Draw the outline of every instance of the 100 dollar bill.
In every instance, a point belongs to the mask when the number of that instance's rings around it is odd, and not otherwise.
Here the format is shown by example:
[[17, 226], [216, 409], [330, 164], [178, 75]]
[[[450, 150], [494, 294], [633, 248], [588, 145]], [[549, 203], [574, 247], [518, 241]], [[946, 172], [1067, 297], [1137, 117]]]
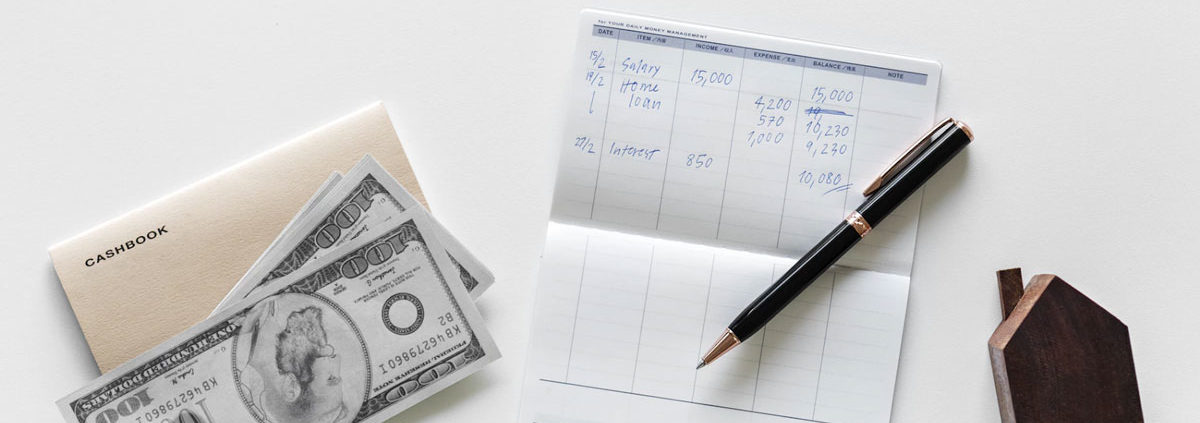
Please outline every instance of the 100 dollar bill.
[[[386, 226], [400, 214], [412, 209], [429, 214], [406, 190], [368, 154], [340, 181], [328, 191], [320, 190], [316, 196], [324, 196], [294, 224], [290, 225], [232, 289], [216, 310], [220, 310], [228, 304], [250, 295], [256, 288], [299, 269], [340, 246], [354, 241], [361, 236], [368, 236]], [[435, 235], [447, 249], [447, 254], [468, 291], [475, 298], [494, 282], [494, 277], [466, 248], [435, 220], [432, 219], [431, 235]]]
[[81, 423], [242, 423], [319, 423], [380, 422], [476, 371], [500, 356], [463, 284], [434, 232], [435, 225], [426, 215], [415, 211], [397, 215], [387, 230], [378, 227], [371, 239], [364, 238], [266, 285], [181, 334], [108, 373], [57, 403], [66, 421]]

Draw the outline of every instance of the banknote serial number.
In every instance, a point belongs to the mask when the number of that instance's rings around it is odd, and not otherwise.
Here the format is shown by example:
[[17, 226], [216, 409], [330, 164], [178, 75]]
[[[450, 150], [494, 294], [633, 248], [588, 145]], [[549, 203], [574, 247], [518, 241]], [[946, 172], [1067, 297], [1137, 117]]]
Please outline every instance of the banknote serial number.
[[[204, 394], [218, 387], [218, 382], [216, 378], [210, 378], [200, 382], [184, 391], [161, 402], [155, 406], [151, 403], [151, 408], [140, 410], [140, 415], [135, 416], [132, 421], [138, 423], [164, 423], [212, 421], [211, 414], [206, 404]], [[116, 422], [116, 416], [109, 416], [103, 413], [96, 419], [97, 423]], [[200, 419], [201, 414], [206, 418]]]
[[437, 318], [439, 324], [443, 327], [442, 331], [423, 340], [418, 341], [408, 349], [382, 362], [377, 365], [384, 375], [388, 374], [390, 370], [395, 370], [410, 362], [419, 358], [428, 352], [436, 348], [440, 345], [463, 335], [463, 331], [457, 322], [452, 312], [449, 312]]

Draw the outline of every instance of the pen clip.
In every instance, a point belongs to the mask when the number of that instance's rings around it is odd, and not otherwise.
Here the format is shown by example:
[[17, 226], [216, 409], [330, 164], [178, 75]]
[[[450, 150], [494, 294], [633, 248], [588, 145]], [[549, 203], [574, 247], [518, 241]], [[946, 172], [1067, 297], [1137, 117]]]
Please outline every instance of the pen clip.
[[863, 192], [863, 196], [868, 196], [880, 188], [894, 177], [906, 166], [910, 163], [922, 152], [931, 145], [933, 136], [938, 131], [955, 120], [952, 118], [948, 117], [935, 125], [922, 136], [913, 143], [899, 156], [890, 163], [884, 172], [879, 175]]

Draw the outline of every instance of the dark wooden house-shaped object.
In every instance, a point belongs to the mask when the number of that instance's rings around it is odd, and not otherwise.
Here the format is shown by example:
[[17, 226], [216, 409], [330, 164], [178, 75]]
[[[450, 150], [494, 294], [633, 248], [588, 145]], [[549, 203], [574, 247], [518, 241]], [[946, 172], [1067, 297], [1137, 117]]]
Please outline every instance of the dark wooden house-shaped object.
[[1009, 423], [1058, 422], [1144, 422], [1141, 408], [1128, 330], [1120, 320], [1055, 275], [1043, 274], [1034, 276], [1027, 287], [1023, 287], [1020, 268], [998, 271], [1003, 320], [989, 340], [989, 349], [1002, 421]]

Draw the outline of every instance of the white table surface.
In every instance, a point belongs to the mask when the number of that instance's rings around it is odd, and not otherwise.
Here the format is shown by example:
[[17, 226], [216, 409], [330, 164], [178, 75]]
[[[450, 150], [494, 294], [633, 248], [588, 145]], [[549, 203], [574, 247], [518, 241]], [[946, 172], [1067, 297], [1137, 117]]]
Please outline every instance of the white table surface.
[[98, 374], [45, 250], [48, 246], [378, 99], [388, 106], [435, 214], [494, 270], [499, 282], [479, 302], [505, 357], [490, 367], [401, 415], [404, 421], [514, 421], [519, 403], [539, 254], [546, 226], [578, 11], [587, 5], [934, 59], [944, 64], [938, 116], [953, 115], [971, 124], [978, 139], [929, 183], [924, 199], [893, 417], [894, 422], [986, 422], [999, 420], [985, 342], [1000, 319], [994, 270], [1018, 265], [1033, 273], [1058, 273], [1129, 325], [1146, 421], [1179, 422], [1200, 420], [1200, 244], [1200, 227], [1192, 223], [1200, 204], [1199, 176], [1200, 8], [1195, 2], [1152, 3], [1112, 1], [1017, 5], [999, 1], [969, 9], [958, 2], [738, 2], [705, 0], [684, 2], [372, 2], [368, 4], [218, 1], [174, 2], [140, 1], [60, 3], [12, 0], [0, 7], [0, 265], [0, 336], [0, 415], [4, 421], [57, 421], [53, 402]]

